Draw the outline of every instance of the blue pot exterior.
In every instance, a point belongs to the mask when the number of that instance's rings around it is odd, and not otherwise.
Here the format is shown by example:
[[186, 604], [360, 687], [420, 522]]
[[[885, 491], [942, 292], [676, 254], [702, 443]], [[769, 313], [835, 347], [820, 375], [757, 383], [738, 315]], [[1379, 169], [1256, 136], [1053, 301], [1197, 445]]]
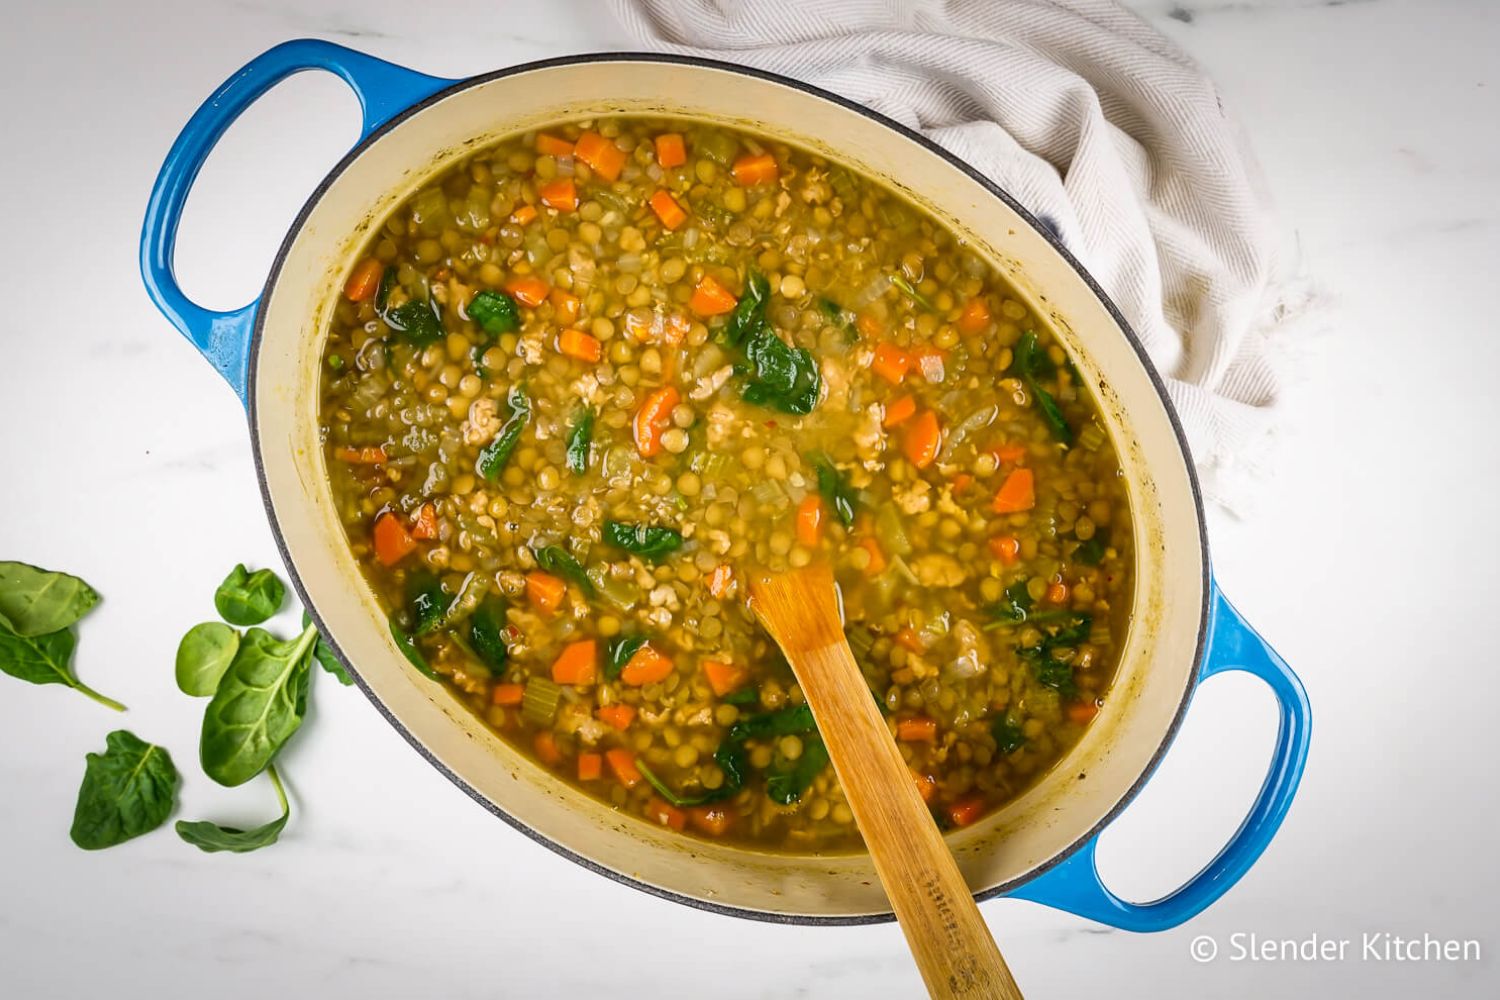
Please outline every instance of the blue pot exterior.
[[[166, 318], [202, 353], [243, 401], [248, 402], [250, 357], [259, 298], [236, 310], [213, 311], [192, 303], [177, 285], [172, 264], [178, 224], [190, 190], [208, 154], [238, 116], [273, 86], [299, 71], [319, 69], [338, 75], [356, 92], [363, 113], [359, 146], [394, 118], [445, 90], [466, 82], [428, 76], [332, 43], [306, 39], [286, 42], [258, 56], [225, 82], [193, 115], [170, 150], [153, 187], [142, 232], [140, 266], [147, 293]], [[1254, 631], [1211, 580], [1207, 634], [1195, 684], [1228, 670], [1252, 673], [1270, 687], [1279, 705], [1278, 735], [1267, 776], [1247, 816], [1229, 842], [1202, 871], [1177, 890], [1153, 902], [1139, 905], [1116, 897], [1101, 881], [1096, 864], [1097, 830], [1054, 866], [1009, 891], [984, 893], [1028, 900], [1112, 926], [1139, 932], [1166, 930], [1192, 919], [1232, 888], [1259, 858], [1278, 831], [1295, 797], [1310, 749], [1310, 706], [1302, 684], [1279, 655]], [[870, 921], [809, 916], [772, 919], [810, 923], [845, 923]], [[625, 883], [657, 892], [616, 873], [588, 865]], [[628, 58], [695, 60], [631, 54]], [[723, 907], [723, 911], [744, 917], [758, 915]], [[583, 59], [625, 58], [618, 55], [577, 57]], [[785, 84], [816, 92], [813, 88], [788, 80]], [[683, 897], [679, 901], [700, 907], [703, 903]], [[565, 857], [582, 860], [553, 844]], [[697, 60], [718, 68], [743, 69]]]

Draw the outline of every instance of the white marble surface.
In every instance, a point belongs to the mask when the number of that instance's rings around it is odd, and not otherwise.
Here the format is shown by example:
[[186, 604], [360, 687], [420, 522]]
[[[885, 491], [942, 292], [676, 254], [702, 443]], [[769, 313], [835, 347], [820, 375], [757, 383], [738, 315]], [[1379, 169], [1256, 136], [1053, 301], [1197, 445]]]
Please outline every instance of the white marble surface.
[[[322, 684], [311, 721], [285, 757], [298, 811], [283, 844], [250, 857], [202, 856], [165, 831], [99, 855], [76, 851], [65, 837], [84, 757], [119, 722], [173, 749], [186, 775], [181, 814], [255, 821], [274, 807], [269, 788], [216, 789], [194, 766], [198, 711], [174, 691], [170, 659], [181, 631], [211, 613], [211, 589], [236, 560], [277, 565], [254, 479], [243, 415], [231, 393], [147, 303], [136, 274], [136, 238], [145, 196], [165, 149], [194, 107], [238, 64], [284, 38], [319, 34], [440, 75], [459, 76], [526, 59], [625, 44], [608, 17], [583, 0], [310, 4], [279, 0], [8, 5], [0, 38], [0, 273], [5, 276], [0, 328], [0, 554], [81, 573], [107, 595], [84, 629], [77, 664], [85, 679], [132, 706], [123, 720], [65, 691], [0, 679], [0, 994], [8, 998], [346, 996], [895, 997], [920, 990], [896, 927], [804, 930], [710, 916], [624, 888], [564, 861], [495, 820], [421, 761], [356, 692]], [[1281, 457], [1250, 518], [1211, 522], [1216, 571], [1226, 590], [1303, 675], [1316, 707], [1314, 750], [1300, 798], [1279, 838], [1238, 889], [1189, 926], [1151, 937], [1112, 932], [1024, 902], [994, 901], [983, 908], [1029, 996], [1493, 996], [1500, 985], [1496, 823], [1493, 598], [1498, 588], [1495, 277], [1500, 260], [1500, 81], [1495, 78], [1500, 6], [1482, 2], [1139, 1], [1140, 10], [1210, 67], [1255, 140], [1298, 246], [1337, 304], [1286, 405]], [[237, 306], [259, 287], [275, 245], [304, 195], [355, 136], [354, 101], [335, 79], [306, 74], [271, 94], [226, 138], [191, 203], [178, 261], [186, 287], [209, 305]], [[1206, 687], [1161, 774], [1105, 839], [1102, 863], [1117, 889], [1144, 898], [1188, 876], [1232, 830], [1258, 782], [1274, 724], [1268, 697], [1251, 682], [1229, 677]], [[1341, 962], [1193, 963], [1187, 949], [1195, 935], [1358, 938], [1365, 931], [1479, 938], [1486, 956], [1477, 964]]]

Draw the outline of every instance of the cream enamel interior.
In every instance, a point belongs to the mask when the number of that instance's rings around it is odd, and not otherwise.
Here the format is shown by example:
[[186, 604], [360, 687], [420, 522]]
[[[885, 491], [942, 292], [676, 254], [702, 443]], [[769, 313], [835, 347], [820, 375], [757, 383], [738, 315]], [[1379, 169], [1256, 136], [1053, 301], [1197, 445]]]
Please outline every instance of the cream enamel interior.
[[330, 306], [359, 246], [390, 209], [437, 169], [476, 146], [558, 119], [625, 113], [682, 115], [758, 130], [793, 141], [886, 181], [941, 218], [996, 263], [1042, 315], [1048, 315], [1096, 393], [1126, 470], [1133, 502], [1138, 564], [1134, 618], [1112, 695], [1078, 747], [1032, 790], [987, 820], [949, 837], [966, 877], [976, 892], [1017, 884], [1063, 854], [1107, 818], [1151, 766], [1182, 708], [1194, 669], [1204, 602], [1205, 558], [1192, 482], [1170, 417], [1145, 368], [1110, 313], [1066, 260], [1002, 201], [945, 159], [883, 124], [806, 91], [724, 69], [646, 60], [580, 62], [536, 68], [468, 85], [423, 108], [383, 134], [330, 181], [290, 239], [262, 309], [252, 386], [253, 415], [268, 503], [297, 577], [327, 630], [384, 710], [433, 758], [480, 797], [568, 852], [641, 883], [705, 903], [782, 916], [859, 917], [889, 910], [866, 856], [818, 857], [765, 854], [693, 840], [624, 816], [559, 781], [514, 751], [440, 687], [419, 676], [403, 660], [344, 540], [327, 485], [317, 430], [317, 374]]

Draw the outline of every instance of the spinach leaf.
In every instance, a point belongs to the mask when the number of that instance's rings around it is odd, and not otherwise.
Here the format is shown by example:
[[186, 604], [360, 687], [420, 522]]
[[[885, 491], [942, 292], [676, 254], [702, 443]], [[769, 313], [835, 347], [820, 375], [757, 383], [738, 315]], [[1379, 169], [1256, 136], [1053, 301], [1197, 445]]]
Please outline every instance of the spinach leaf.
[[607, 680], [613, 680], [619, 677], [624, 667], [641, 647], [648, 641], [646, 636], [638, 634], [618, 636], [609, 642], [604, 667], [604, 675]]
[[695, 796], [685, 796], [678, 793], [657, 776], [651, 768], [638, 758], [635, 764], [648, 783], [667, 801], [675, 807], [688, 807], [709, 804], [733, 797], [743, 786], [748, 768], [748, 758], [742, 743], [726, 739], [715, 751], [714, 758], [724, 775], [724, 781], [718, 788], [705, 791]]
[[104, 754], [91, 753], [86, 756], [86, 769], [79, 791], [70, 837], [77, 846], [86, 850], [96, 850], [114, 846], [155, 829], [165, 821], [174, 807], [180, 777], [164, 747], [145, 742], [127, 730], [117, 730], [107, 735]]
[[[1073, 647], [1088, 640], [1092, 626], [1091, 615], [1060, 611], [1031, 616], [1031, 623], [1039, 628], [1043, 636], [1035, 646], [1017, 648], [1017, 652], [1031, 664], [1038, 682], [1066, 696], [1075, 693], [1074, 673], [1070, 657], [1065, 659], [1057, 655], [1058, 650]], [[1047, 627], [1050, 622], [1057, 622], [1056, 627]]]
[[503, 671], [508, 657], [508, 647], [504, 640], [505, 631], [507, 627], [505, 602], [491, 593], [479, 604], [469, 619], [469, 639], [476, 656], [497, 674]]
[[596, 593], [595, 587], [582, 566], [574, 556], [561, 546], [552, 545], [533, 552], [539, 566], [543, 569], [573, 582], [588, 596], [592, 598]]
[[1096, 566], [1102, 562], [1107, 544], [1105, 538], [1098, 533], [1089, 539], [1080, 543], [1073, 551], [1072, 558], [1076, 561], [1085, 565]]
[[213, 695], [223, 675], [234, 658], [240, 643], [240, 634], [236, 629], [221, 622], [203, 622], [191, 628], [180, 641], [175, 660], [175, 674], [177, 686], [183, 693], [196, 697], [209, 697]]
[[216, 591], [214, 599], [216, 609], [224, 620], [234, 625], [247, 626], [260, 624], [276, 613], [284, 602], [285, 586], [273, 571], [265, 568], [250, 574], [243, 564], [237, 564]]
[[816, 405], [821, 393], [821, 377], [816, 361], [806, 349], [792, 347], [775, 335], [764, 317], [770, 294], [769, 282], [762, 274], [752, 271], [747, 280], [745, 293], [720, 334], [727, 344], [742, 351], [749, 366], [749, 379], [741, 395], [747, 402], [794, 414], [808, 414]]
[[415, 571], [408, 579], [406, 587], [407, 606], [413, 618], [413, 635], [425, 635], [437, 629], [443, 624], [449, 600], [438, 578], [432, 573], [425, 571]]
[[507, 293], [483, 290], [476, 293], [467, 306], [467, 314], [485, 333], [494, 336], [514, 331], [520, 327], [520, 314], [516, 301]]
[[891, 283], [921, 308], [929, 312], [936, 312], [934, 304], [917, 290], [904, 276], [898, 274], [891, 277]]
[[817, 298], [817, 308], [843, 333], [846, 343], [853, 345], [860, 338], [853, 315], [844, 309], [834, 300], [826, 296]]
[[[351, 686], [353, 681], [331, 646], [320, 633], [315, 645], [313, 654], [315, 659], [326, 672], [332, 675], [344, 686]], [[312, 624], [309, 614], [305, 610], [301, 621], [304, 629]]]
[[100, 601], [100, 596], [87, 582], [66, 573], [43, 570], [25, 563], [0, 560], [0, 624], [5, 624], [16, 634], [23, 637], [39, 636], [71, 626]]
[[125, 706], [97, 692], [83, 683], [73, 674], [70, 663], [77, 639], [71, 627], [36, 636], [20, 636], [4, 622], [0, 622], [0, 671], [34, 684], [63, 684], [116, 711], [125, 711]]
[[1005, 625], [1019, 624], [1026, 621], [1034, 603], [1027, 586], [1027, 580], [1023, 578], [1012, 583], [1003, 592], [1002, 599], [985, 607], [985, 613], [995, 620], [983, 627], [987, 631]]
[[392, 637], [405, 659], [422, 674], [430, 679], [437, 680], [439, 676], [428, 663], [416, 643], [415, 638], [402, 628], [395, 615], [388, 617], [388, 627]]
[[746, 687], [729, 693], [720, 698], [721, 702], [739, 707], [757, 704], [759, 700], [759, 692], [757, 687]]
[[290, 816], [289, 802], [277, 770], [273, 763], [266, 768], [277, 794], [282, 812], [278, 818], [260, 826], [247, 830], [224, 826], [207, 821], [178, 821], [175, 825], [176, 832], [186, 842], [207, 853], [224, 852], [247, 853], [276, 843]]
[[829, 756], [823, 741], [815, 736], [805, 740], [802, 754], [794, 761], [783, 761], [768, 774], [766, 784], [767, 796], [781, 805], [790, 805], [798, 801], [813, 781], [829, 764]]
[[445, 335], [436, 303], [431, 301], [424, 303], [414, 299], [392, 309], [388, 304], [390, 293], [396, 282], [396, 267], [388, 265], [384, 270], [378, 287], [374, 305], [375, 312], [384, 323], [396, 332], [403, 333], [409, 342], [419, 348], [427, 347]]
[[1040, 385], [1040, 379], [1055, 375], [1056, 367], [1044, 351], [1040, 350], [1035, 332], [1027, 330], [1019, 339], [1014, 349], [1013, 360], [1009, 371], [1021, 378], [1037, 401], [1038, 408], [1054, 439], [1066, 445], [1072, 445], [1073, 433], [1053, 396]]
[[633, 524], [608, 520], [603, 525], [603, 538], [607, 543], [652, 561], [657, 561], [680, 548], [684, 542], [680, 532], [666, 527]]
[[999, 752], [1006, 755], [1012, 754], [1023, 747], [1027, 741], [1021, 726], [1015, 722], [1011, 715], [1007, 713], [996, 717], [992, 723], [991, 730]]
[[857, 502], [857, 494], [849, 485], [846, 478], [825, 454], [815, 454], [808, 456], [816, 472], [818, 489], [825, 501], [847, 530], [853, 527]]
[[480, 450], [475, 470], [488, 481], [495, 481], [518, 444], [521, 434], [530, 419], [531, 411], [530, 401], [522, 386], [513, 385], [506, 398], [511, 414], [497, 433], [494, 439]]
[[739, 742], [751, 739], [763, 739], [788, 735], [799, 735], [815, 731], [816, 727], [811, 709], [806, 703], [769, 712], [760, 713], [743, 718], [735, 722], [728, 731], [727, 738]]
[[565, 457], [565, 464], [569, 471], [577, 475], [586, 474], [589, 463], [592, 431], [596, 412], [590, 407], [585, 407], [579, 410], [568, 433]]
[[303, 722], [312, 658], [319, 633], [309, 625], [297, 638], [282, 642], [261, 628], [249, 628], [205, 712], [200, 744], [200, 759], [204, 770], [213, 780], [227, 786], [240, 785], [262, 771]]

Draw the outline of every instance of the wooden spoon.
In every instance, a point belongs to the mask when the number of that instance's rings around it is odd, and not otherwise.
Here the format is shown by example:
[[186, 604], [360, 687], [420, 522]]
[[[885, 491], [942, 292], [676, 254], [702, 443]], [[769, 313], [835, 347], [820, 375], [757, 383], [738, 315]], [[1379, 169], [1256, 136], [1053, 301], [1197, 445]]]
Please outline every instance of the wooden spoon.
[[816, 565], [776, 576], [750, 574], [750, 607], [786, 654], [814, 716], [845, 795], [928, 990], [934, 998], [1022, 998], [1019, 991], [881, 716], [844, 636], [831, 569]]

